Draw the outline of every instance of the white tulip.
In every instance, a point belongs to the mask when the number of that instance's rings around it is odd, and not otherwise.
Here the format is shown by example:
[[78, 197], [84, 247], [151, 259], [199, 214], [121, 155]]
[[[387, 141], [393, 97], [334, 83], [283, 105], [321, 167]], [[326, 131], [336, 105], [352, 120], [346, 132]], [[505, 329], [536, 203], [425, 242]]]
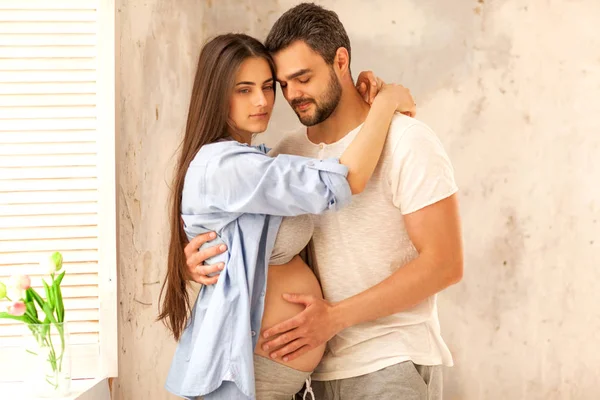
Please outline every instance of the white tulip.
[[55, 263], [49, 255], [48, 257], [46, 257], [40, 261], [40, 265], [41, 269], [45, 271], [49, 274], [53, 274], [56, 273], [57, 268]]
[[[25, 290], [30, 286], [30, 282], [29, 277], [25, 277], [24, 275], [15, 274], [10, 277], [7, 283], [6, 288], [6, 296], [14, 302], [25, 298]], [[25, 282], [26, 279], [29, 282]]]
[[7, 294], [6, 296], [14, 302], [14, 301], [18, 301], [25, 298], [25, 291], [23, 290], [19, 287], [10, 285], [11, 286], [7, 286]]

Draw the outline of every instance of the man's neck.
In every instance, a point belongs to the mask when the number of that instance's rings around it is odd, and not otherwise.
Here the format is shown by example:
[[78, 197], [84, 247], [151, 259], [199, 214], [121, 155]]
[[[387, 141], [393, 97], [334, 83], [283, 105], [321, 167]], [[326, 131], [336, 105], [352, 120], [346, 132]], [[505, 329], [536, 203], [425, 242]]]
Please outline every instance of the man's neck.
[[365, 121], [369, 111], [370, 107], [362, 98], [350, 81], [343, 89], [342, 96], [338, 105], [328, 119], [317, 125], [308, 128], [307, 131], [308, 138], [314, 143], [323, 143], [330, 144], [338, 141]]

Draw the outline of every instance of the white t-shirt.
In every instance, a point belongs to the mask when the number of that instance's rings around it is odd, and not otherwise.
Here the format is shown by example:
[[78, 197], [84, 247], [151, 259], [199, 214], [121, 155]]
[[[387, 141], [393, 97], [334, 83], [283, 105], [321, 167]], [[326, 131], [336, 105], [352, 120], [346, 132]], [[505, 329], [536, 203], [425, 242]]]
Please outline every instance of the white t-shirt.
[[[314, 268], [327, 300], [337, 302], [369, 289], [390, 276], [399, 268], [419, 256], [404, 227], [403, 215], [411, 213], [448, 197], [457, 191], [452, 165], [438, 138], [424, 123], [397, 113], [392, 122], [381, 159], [372, 177], [363, 193], [353, 196], [351, 204], [340, 211], [314, 216], [315, 228], [313, 239], [314, 251]], [[370, 322], [355, 325], [342, 331], [329, 341], [325, 356], [313, 375], [314, 380], [335, 380], [364, 375], [407, 360], [422, 365], [453, 365], [452, 357], [441, 336], [435, 295], [411, 309]], [[306, 128], [284, 135], [273, 148], [271, 155], [282, 153], [299, 155], [323, 159], [340, 156], [360, 130], [360, 126], [334, 144], [314, 144], [307, 137]]]

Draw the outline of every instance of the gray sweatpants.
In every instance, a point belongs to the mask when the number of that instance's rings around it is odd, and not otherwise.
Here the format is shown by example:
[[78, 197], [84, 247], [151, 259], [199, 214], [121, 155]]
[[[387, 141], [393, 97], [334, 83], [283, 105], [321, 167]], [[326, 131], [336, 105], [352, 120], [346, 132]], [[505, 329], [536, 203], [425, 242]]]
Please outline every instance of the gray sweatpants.
[[254, 355], [254, 362], [256, 390], [256, 400], [289, 400], [293, 398], [295, 393], [301, 390], [304, 384], [309, 382], [310, 372], [305, 372], [296, 370], [267, 358], [258, 355]]
[[388, 400], [442, 400], [442, 366], [424, 366], [416, 365], [410, 361], [406, 361], [363, 376], [331, 381], [311, 381], [316, 400], [363, 400], [367, 399]]

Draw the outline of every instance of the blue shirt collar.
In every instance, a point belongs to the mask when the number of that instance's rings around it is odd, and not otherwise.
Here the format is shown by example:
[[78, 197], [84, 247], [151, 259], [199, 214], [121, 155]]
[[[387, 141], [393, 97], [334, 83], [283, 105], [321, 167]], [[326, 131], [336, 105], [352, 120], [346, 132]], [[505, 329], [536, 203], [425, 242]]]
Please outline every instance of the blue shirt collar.
[[[255, 146], [250, 146], [251, 147], [256, 149], [260, 151], [265, 154], [266, 154], [272, 149], [268, 147], [263, 143]], [[218, 140], [219, 142], [224, 141], [236, 141], [231, 136], [227, 136]], [[248, 145], [244, 143], [243, 145], [248, 146], [250, 145]]]
[[264, 144], [262, 144], [255, 146], [250, 146], [266, 154], [272, 149], [268, 147], [263, 143]]

